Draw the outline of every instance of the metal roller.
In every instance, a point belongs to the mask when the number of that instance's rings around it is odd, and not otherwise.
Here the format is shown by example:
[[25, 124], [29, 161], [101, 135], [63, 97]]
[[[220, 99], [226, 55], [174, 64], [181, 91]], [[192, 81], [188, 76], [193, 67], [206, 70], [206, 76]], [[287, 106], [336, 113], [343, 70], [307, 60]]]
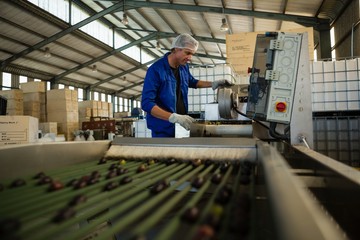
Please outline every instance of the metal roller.
[[228, 119], [235, 119], [239, 116], [235, 110], [237, 108], [238, 104], [238, 96], [236, 93], [232, 92], [232, 88], [222, 88], [218, 90], [218, 103], [219, 114], [221, 118]]

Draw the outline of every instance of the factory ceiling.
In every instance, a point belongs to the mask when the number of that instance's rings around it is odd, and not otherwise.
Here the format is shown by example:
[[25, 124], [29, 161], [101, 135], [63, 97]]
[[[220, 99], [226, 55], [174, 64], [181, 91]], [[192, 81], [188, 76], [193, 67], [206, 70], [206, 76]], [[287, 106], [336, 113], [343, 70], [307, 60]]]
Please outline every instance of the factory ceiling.
[[[72, 86], [128, 98], [138, 98], [141, 94], [142, 86], [147, 67], [170, 49], [173, 38], [180, 33], [189, 33], [200, 42], [198, 51], [190, 63], [196, 65], [214, 65], [226, 62], [226, 35], [258, 31], [281, 31], [304, 27], [313, 27], [315, 31], [314, 44], [319, 42], [317, 31], [328, 29], [351, 0], [314, 0], [310, 1], [296, 0], [126, 0], [120, 1], [98, 0], [71, 0], [69, 5], [82, 9], [89, 16], [71, 25], [27, 1], [21, 0], [2, 0], [0, 4], [0, 66], [2, 71]], [[128, 42], [118, 46], [110, 46], [82, 31], [81, 28], [94, 21], [99, 21], [112, 30], [114, 41], [116, 32]], [[138, 48], [140, 61], [125, 54], [134, 47]], [[222, 32], [220, 27], [224, 21], [228, 24], [228, 30]], [[129, 24], [123, 23], [125, 13]], [[144, 53], [149, 60], [141, 59]], [[47, 1], [51, 5], [54, 1]]]

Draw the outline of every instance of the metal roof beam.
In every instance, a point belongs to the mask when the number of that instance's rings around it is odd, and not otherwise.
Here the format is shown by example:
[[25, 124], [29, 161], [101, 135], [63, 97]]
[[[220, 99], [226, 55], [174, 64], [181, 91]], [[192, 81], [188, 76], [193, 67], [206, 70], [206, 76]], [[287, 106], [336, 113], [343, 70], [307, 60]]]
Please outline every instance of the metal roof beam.
[[74, 72], [75, 72], [80, 69], [90, 65], [101, 60], [111, 56], [118, 52], [122, 51], [126, 49], [136, 45], [144, 41], [147, 41], [156, 38], [157, 33], [151, 33], [149, 35], [134, 41], [130, 42], [130, 43], [119, 48], [113, 50], [109, 52], [91, 60], [82, 64], [78, 65], [78, 66], [68, 70], [63, 73], [58, 75], [50, 80], [51, 82], [55, 82], [65, 76]]
[[121, 2], [116, 4], [115, 4], [108, 8], [83, 20], [76, 24], [48, 38], [47, 38], [40, 42], [24, 50], [1, 62], [1, 69], [2, 69], [7, 65], [13, 61], [24, 56], [25, 55], [46, 45], [70, 33], [91, 22], [101, 17], [117, 10], [118, 9], [123, 7], [123, 3]]
[[130, 0], [126, 0], [126, 9], [129, 10], [133, 8], [142, 8], [166, 9], [178, 11], [184, 11], [203, 12], [224, 14], [231, 15], [239, 15], [260, 18], [275, 20], [280, 20], [294, 22], [306, 26], [311, 26], [316, 28], [318, 25], [329, 23], [329, 19], [323, 19], [315, 17], [310, 17], [297, 15], [278, 13], [258, 11], [247, 10], [226, 8], [216, 7], [203, 6], [199, 6], [180, 4], [173, 4], [156, 2], [142, 1]]
[[127, 70], [103, 80], [100, 82], [90, 85], [90, 88], [93, 88], [110, 81], [116, 78], [118, 78], [125, 75], [137, 70], [155, 62], [158, 59], [154, 59], [150, 61], [137, 66]]

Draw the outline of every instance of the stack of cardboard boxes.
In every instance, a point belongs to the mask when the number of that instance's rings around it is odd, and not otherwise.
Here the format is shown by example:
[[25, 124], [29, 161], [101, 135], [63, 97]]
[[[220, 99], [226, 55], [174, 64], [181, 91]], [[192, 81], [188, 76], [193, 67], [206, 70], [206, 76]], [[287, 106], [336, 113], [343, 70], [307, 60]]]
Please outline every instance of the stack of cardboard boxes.
[[91, 120], [91, 118], [95, 118], [99, 117], [106, 118], [113, 118], [113, 114], [112, 103], [105, 102], [101, 101], [90, 100], [86, 100], [78, 103], [79, 111], [79, 127], [81, 128], [83, 122], [87, 122]]
[[57, 129], [59, 134], [64, 134], [66, 141], [74, 141], [74, 132], [79, 129], [78, 123], [79, 125], [78, 102], [77, 95], [77, 91], [72, 90], [68, 89], [55, 89], [47, 91], [47, 118], [49, 122], [57, 122]]
[[38, 118], [40, 123], [41, 122], [46, 122], [46, 83], [44, 82], [29, 82], [25, 83], [21, 83], [19, 88], [23, 91], [24, 107], [24, 115], [32, 116]]
[[0, 96], [4, 97], [7, 101], [6, 115], [23, 115], [24, 113], [23, 95], [23, 91], [18, 89], [15, 89], [11, 90], [6, 90], [0, 91]]

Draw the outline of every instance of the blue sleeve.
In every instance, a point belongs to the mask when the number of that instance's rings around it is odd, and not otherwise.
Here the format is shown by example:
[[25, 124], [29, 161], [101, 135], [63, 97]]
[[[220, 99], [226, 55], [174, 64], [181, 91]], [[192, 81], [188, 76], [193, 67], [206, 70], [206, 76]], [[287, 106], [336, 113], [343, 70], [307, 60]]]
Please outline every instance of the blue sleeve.
[[157, 89], [159, 88], [160, 83], [158, 79], [159, 79], [158, 73], [155, 71], [153, 67], [150, 67], [147, 72], [145, 78], [143, 87], [141, 103], [142, 107], [143, 110], [148, 113], [151, 113], [151, 110], [156, 104]]
[[197, 88], [196, 86], [199, 80], [195, 79], [192, 75], [189, 70], [189, 66], [187, 64], [186, 66], [189, 77], [189, 87], [192, 88]]

